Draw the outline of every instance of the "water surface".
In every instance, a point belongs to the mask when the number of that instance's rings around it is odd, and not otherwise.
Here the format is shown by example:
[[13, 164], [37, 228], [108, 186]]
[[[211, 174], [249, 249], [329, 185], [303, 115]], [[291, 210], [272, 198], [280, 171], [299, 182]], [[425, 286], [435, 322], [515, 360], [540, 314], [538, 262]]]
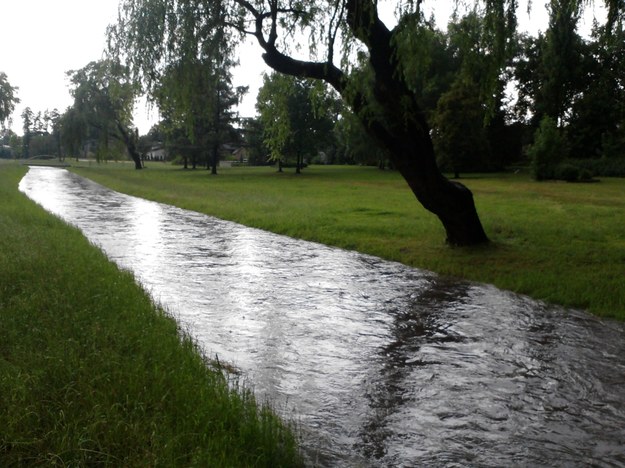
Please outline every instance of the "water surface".
[[550, 306], [488, 286], [452, 280], [374, 257], [276, 235], [193, 212], [117, 193], [64, 170], [32, 167], [19, 188], [43, 207], [74, 225], [121, 267], [132, 270], [146, 290], [192, 332], [207, 352], [242, 368], [260, 399], [270, 399], [284, 416], [295, 419], [302, 429], [304, 450], [312, 466], [625, 466], [625, 327], [619, 323], [599, 320], [585, 313]]

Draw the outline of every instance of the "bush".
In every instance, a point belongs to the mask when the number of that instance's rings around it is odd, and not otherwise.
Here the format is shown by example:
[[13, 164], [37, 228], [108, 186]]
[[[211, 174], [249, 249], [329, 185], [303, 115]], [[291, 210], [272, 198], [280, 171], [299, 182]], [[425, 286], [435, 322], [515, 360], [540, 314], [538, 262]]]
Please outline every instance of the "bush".
[[568, 182], [577, 182], [580, 178], [580, 170], [575, 166], [568, 163], [564, 163], [559, 165], [556, 169], [555, 174], [555, 178], [560, 180], [564, 180]]
[[532, 176], [537, 180], [544, 180], [556, 178], [556, 170], [559, 162], [563, 159], [565, 152], [565, 144], [564, 139], [560, 133], [554, 120], [547, 116], [542, 119], [538, 129], [535, 134], [534, 142], [527, 151], [531, 161]]
[[580, 171], [580, 178], [582, 172], [586, 172], [595, 177], [625, 177], [625, 158], [602, 158], [598, 159], [571, 159], [566, 162], [575, 165]]
[[581, 169], [579, 177], [580, 181], [585, 181], [583, 182], [591, 181], [592, 179], [592, 173], [589, 171], [585, 169]]

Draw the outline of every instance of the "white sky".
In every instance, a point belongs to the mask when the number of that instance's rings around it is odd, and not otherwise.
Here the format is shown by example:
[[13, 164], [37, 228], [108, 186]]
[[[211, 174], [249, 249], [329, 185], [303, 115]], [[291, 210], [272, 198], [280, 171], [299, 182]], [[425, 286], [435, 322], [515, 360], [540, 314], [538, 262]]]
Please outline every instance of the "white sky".
[[[28, 105], [35, 113], [57, 108], [61, 113], [72, 104], [65, 72], [83, 67], [91, 61], [101, 59], [105, 44], [105, 32], [108, 25], [116, 21], [118, 0], [0, 0], [0, 70], [6, 73], [11, 84], [19, 87], [18, 96], [21, 101], [14, 112], [12, 129], [18, 134], [22, 133], [21, 113]], [[239, 109], [241, 116], [251, 116], [255, 114], [256, 91], [262, 82], [261, 75], [267, 69], [262, 60], [260, 46], [253, 44], [246, 48], [245, 56], [240, 59], [241, 64], [234, 74], [235, 85], [250, 85], [250, 92]], [[532, 32], [545, 29], [546, 21], [545, 9], [539, 6], [539, 1], [535, 1], [531, 21], [523, 9], [519, 13], [519, 22]], [[144, 103], [138, 104], [135, 116], [135, 123], [143, 134], [147, 132], [158, 116], [155, 110], [149, 111]], [[451, 5], [450, 1], [437, 3], [436, 8]]]
[[[106, 42], [105, 33], [108, 25], [116, 22], [118, 0], [0, 0], [0, 71], [5, 72], [11, 85], [19, 88], [18, 95], [21, 101], [17, 106], [12, 116], [13, 123], [11, 127], [17, 134], [22, 134], [21, 113], [25, 107], [30, 107], [35, 113], [57, 108], [61, 113], [72, 104], [65, 72], [82, 68], [90, 62], [101, 59]], [[266, 69], [260, 55], [260, 47], [254, 45], [245, 59], [241, 59], [241, 65], [235, 77], [235, 85], [250, 86], [250, 90], [257, 90], [262, 82], [261, 74]], [[135, 115], [135, 123], [142, 133], [146, 133], [158, 117], [156, 110], [148, 110], [144, 103], [138, 103]], [[254, 116], [256, 91], [248, 93], [240, 109], [241, 116]]]

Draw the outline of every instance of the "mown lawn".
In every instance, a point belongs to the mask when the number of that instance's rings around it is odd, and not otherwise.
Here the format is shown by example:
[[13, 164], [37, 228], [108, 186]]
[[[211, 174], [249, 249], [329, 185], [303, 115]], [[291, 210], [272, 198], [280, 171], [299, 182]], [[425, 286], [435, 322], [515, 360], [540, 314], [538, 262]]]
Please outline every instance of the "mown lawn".
[[368, 253], [439, 273], [487, 283], [561, 305], [583, 308], [602, 316], [625, 319], [625, 179], [602, 179], [599, 183], [571, 184], [560, 182], [533, 182], [526, 174], [493, 174], [468, 176], [462, 180], [473, 192], [485, 228], [493, 243], [476, 249], [451, 248], [444, 243], [444, 231], [436, 218], [420, 207], [397, 172], [365, 167], [341, 166], [310, 166], [299, 177], [291, 172], [278, 173], [272, 168], [222, 168], [219, 175], [213, 177], [205, 170], [185, 170], [165, 164], [148, 163], [148, 169], [136, 171], [126, 164], [108, 164], [73, 167], [74, 171], [119, 191], [205, 213], [244, 224], [292, 236]]
[[0, 165], [0, 466], [204, 466], [227, 467], [240, 466], [289, 467], [302, 465], [292, 430], [267, 408], [257, 404], [252, 393], [232, 382], [214, 365], [172, 318], [158, 308], [135, 282], [131, 274], [121, 271], [77, 231], [49, 214], [18, 192], [18, 182], [27, 170], [16, 165]]

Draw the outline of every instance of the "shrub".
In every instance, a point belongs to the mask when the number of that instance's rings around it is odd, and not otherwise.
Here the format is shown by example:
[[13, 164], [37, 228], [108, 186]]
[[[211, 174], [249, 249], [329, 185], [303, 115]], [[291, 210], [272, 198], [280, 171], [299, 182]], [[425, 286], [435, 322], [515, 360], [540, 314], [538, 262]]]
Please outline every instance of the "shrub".
[[564, 139], [560, 133], [554, 120], [546, 115], [541, 121], [540, 126], [536, 132], [534, 142], [527, 151], [531, 161], [532, 176], [537, 180], [544, 180], [556, 178], [556, 169], [558, 164], [563, 158], [565, 151]]
[[592, 180], [592, 173], [589, 171], [585, 169], [582, 169], [580, 172], [580, 177], [579, 175], [580, 181], [584, 181], [586, 182]]
[[580, 178], [580, 170], [575, 166], [571, 164], [567, 163], [563, 163], [558, 165], [555, 172], [555, 178], [560, 180], [564, 180], [568, 182], [577, 182]]
[[581, 172], [585, 171], [591, 175], [596, 177], [600, 176], [605, 177], [625, 177], [625, 158], [602, 158], [598, 159], [571, 159], [566, 162], [575, 165], [580, 171], [580, 178], [581, 176]]

